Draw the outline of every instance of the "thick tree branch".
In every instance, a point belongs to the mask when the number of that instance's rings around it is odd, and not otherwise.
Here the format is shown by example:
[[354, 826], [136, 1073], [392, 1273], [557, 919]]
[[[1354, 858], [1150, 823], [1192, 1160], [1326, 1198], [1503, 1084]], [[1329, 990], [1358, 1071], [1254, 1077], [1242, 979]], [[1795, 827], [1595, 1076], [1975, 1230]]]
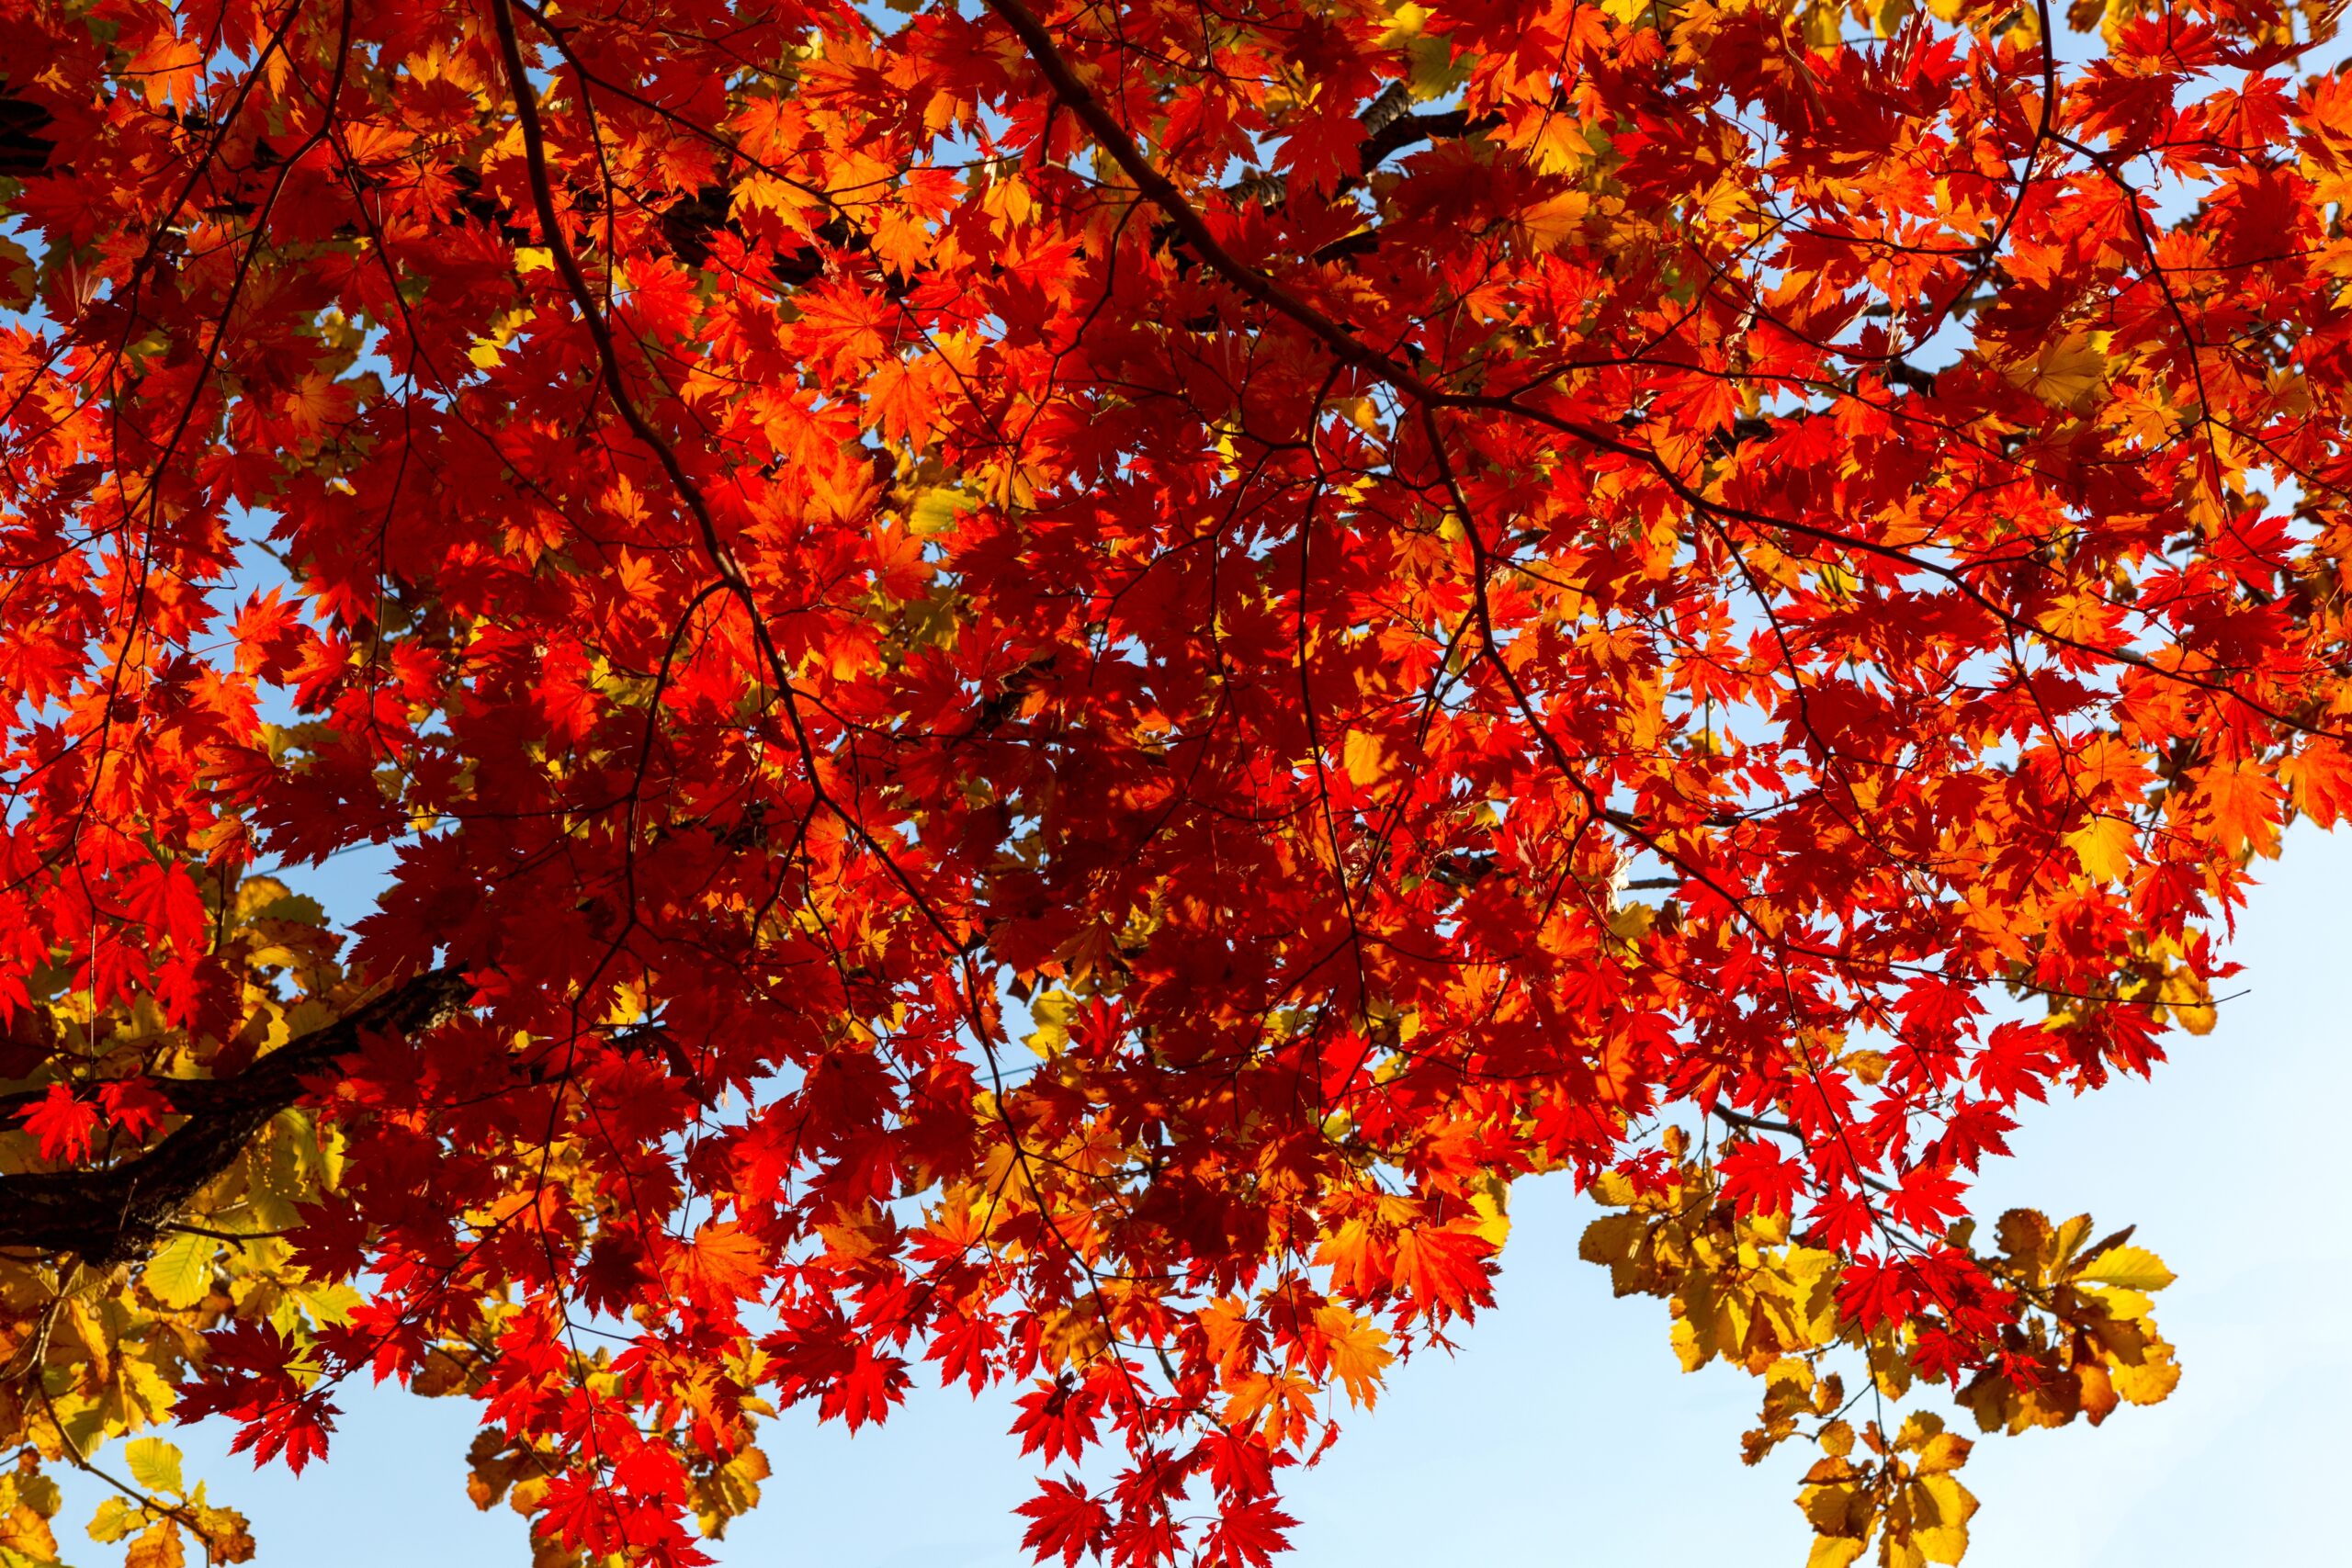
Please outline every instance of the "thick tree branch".
[[273, 1116], [300, 1100], [305, 1080], [361, 1048], [369, 1035], [408, 1034], [433, 1028], [463, 1010], [473, 987], [456, 970], [443, 969], [418, 976], [375, 1000], [259, 1059], [235, 1078], [214, 1081], [202, 1095], [175, 1096], [175, 1109], [196, 1100], [186, 1122], [152, 1147], [132, 1158], [105, 1168], [0, 1175], [0, 1246], [73, 1253], [98, 1267], [125, 1261], [151, 1247], [198, 1191], [231, 1165]]
[[1359, 144], [1360, 166], [1368, 173], [1395, 153], [1423, 141], [1459, 138], [1499, 124], [1499, 117], [1489, 115], [1472, 120], [1463, 110], [1457, 109], [1415, 115], [1408, 113], [1385, 119]]
[[27, 178], [46, 173], [56, 146], [53, 138], [41, 134], [51, 127], [51, 118], [45, 107], [12, 95], [0, 84], [0, 177]]

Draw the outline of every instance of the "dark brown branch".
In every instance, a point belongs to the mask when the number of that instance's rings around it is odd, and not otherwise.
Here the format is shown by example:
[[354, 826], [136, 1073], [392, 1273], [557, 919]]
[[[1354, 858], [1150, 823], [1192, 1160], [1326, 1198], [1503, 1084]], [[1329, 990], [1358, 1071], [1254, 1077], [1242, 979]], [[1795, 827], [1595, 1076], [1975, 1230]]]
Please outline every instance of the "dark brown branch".
[[0, 1175], [0, 1246], [73, 1253], [96, 1267], [124, 1262], [148, 1250], [201, 1190], [232, 1164], [273, 1116], [299, 1101], [306, 1080], [362, 1048], [368, 1035], [410, 1034], [435, 1027], [462, 1010], [472, 995], [472, 986], [456, 970], [443, 969], [418, 976], [361, 1008], [265, 1055], [234, 1078], [211, 1081], [184, 1122], [151, 1148], [122, 1163], [96, 1169]]
[[1425, 404], [1446, 404], [1447, 394], [1396, 361], [1363, 342], [1351, 330], [1231, 254], [1177, 187], [1154, 164], [1126, 130], [1079, 79], [1042, 22], [1018, 0], [986, 0], [990, 9], [1016, 34], [1057, 98], [1088, 128], [1097, 142], [1183, 238], [1196, 254], [1246, 295], [1304, 327], [1343, 363], [1393, 385]]
[[1395, 153], [1422, 141], [1453, 139], [1478, 132], [1500, 123], [1498, 116], [1483, 116], [1474, 121], [1464, 111], [1457, 109], [1419, 115], [1405, 114], [1385, 120], [1359, 144], [1360, 165], [1367, 174]]
[[51, 138], [40, 134], [50, 128], [52, 118], [43, 107], [13, 96], [0, 86], [0, 177], [27, 178], [45, 173], [56, 143]]
[[1788, 1122], [1754, 1117], [1717, 1105], [1712, 1113], [1732, 1126], [1799, 1137], [1804, 1136], [1799, 1129]]
[[[1646, 468], [1694, 513], [1716, 523], [1737, 522], [1858, 552], [1937, 577], [1993, 620], [2050, 647], [2145, 671], [2171, 682], [2226, 698], [2271, 723], [2297, 733], [2341, 740], [2346, 736], [2258, 701], [2222, 680], [2161, 665], [2131, 649], [2107, 647], [2033, 624], [1998, 604], [1960, 567], [1879, 540], [1712, 500], [1653, 447], [1626, 441], [1601, 427], [1519, 401], [1519, 394], [1453, 392], [1358, 336], [1354, 331], [1227, 250], [1171, 180], [1159, 170], [1135, 138], [1083, 85], [1045, 26], [1020, 0], [985, 0], [989, 9], [1015, 33], [1056, 95], [1091, 131], [1099, 144], [1208, 265], [1246, 296], [1303, 327], [1341, 363], [1388, 384], [1420, 404], [1426, 413], [1445, 410], [1504, 413], [1536, 423]], [[1597, 816], [1630, 831], [1635, 827], [1630, 817], [1595, 806]], [[2089, 150], [2048, 135], [2046, 130], [2036, 138], [2035, 155], [2045, 140], [2055, 140], [2098, 162]], [[2007, 220], [1987, 246], [1988, 268], [2007, 231]]]

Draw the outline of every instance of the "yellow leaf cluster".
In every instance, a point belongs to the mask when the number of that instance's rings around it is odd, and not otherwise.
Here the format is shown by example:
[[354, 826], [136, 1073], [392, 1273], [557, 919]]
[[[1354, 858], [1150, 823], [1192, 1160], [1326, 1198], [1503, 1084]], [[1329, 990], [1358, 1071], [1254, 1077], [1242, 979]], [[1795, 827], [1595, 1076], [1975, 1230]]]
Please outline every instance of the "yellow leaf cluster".
[[[1645, 1190], [1615, 1171], [1597, 1178], [1590, 1191], [1608, 1211], [1585, 1229], [1579, 1255], [1610, 1269], [1616, 1294], [1661, 1297], [1671, 1313], [1670, 1344], [1686, 1371], [1720, 1360], [1747, 1370], [1765, 1385], [1758, 1425], [1742, 1437], [1743, 1458], [1755, 1465], [1784, 1441], [1801, 1436], [1819, 1450], [1796, 1498], [1815, 1533], [1807, 1568], [1844, 1568], [1873, 1550], [1883, 1568], [1960, 1562], [1977, 1501], [1955, 1476], [1972, 1447], [1929, 1411], [1912, 1411], [1891, 1434], [1875, 1420], [1855, 1427], [1844, 1377], [1825, 1363], [1836, 1353], [1860, 1356], [1875, 1411], [1912, 1393], [1918, 1324], [1883, 1325], [1865, 1333], [1837, 1304], [1838, 1259], [1792, 1233], [1787, 1214], [1741, 1214], [1720, 1196], [1713, 1171], [1671, 1132], [1672, 1179]], [[2120, 1403], [2151, 1404], [2165, 1398], [2179, 1377], [2171, 1348], [2155, 1330], [2150, 1297], [2174, 1279], [2160, 1258], [2121, 1232], [2096, 1240], [2088, 1215], [2057, 1224], [2022, 1208], [2001, 1217], [1996, 1250], [1974, 1254], [1979, 1269], [2028, 1305], [2023, 1324], [1957, 1397], [1984, 1431], [2012, 1433], [2086, 1416], [2098, 1423]], [[1968, 1248], [1973, 1225], [1962, 1225], [1946, 1241]]]
[[1967, 1524], [1978, 1506], [1973, 1495], [1951, 1474], [1966, 1461], [1972, 1445], [1945, 1430], [1939, 1418], [1927, 1412], [1912, 1415], [1891, 1440], [1873, 1421], [1861, 1429], [1858, 1457], [1855, 1433], [1843, 1422], [1834, 1423], [1823, 1443], [1826, 1455], [1810, 1470], [1797, 1501], [1816, 1532], [1807, 1568], [1853, 1563], [1876, 1539], [1884, 1568], [1924, 1568], [1927, 1563], [1958, 1564], [1967, 1549]]
[[1667, 1298], [1673, 1315], [1673, 1345], [1687, 1371], [1721, 1359], [1761, 1375], [1788, 1356], [1819, 1349], [1836, 1340], [1835, 1256], [1826, 1251], [1789, 1242], [1786, 1217], [1758, 1213], [1740, 1218], [1731, 1203], [1713, 1201], [1708, 1179], [1692, 1170], [1690, 1183], [1637, 1195], [1623, 1176], [1605, 1174], [1593, 1189], [1601, 1201], [1623, 1209], [1590, 1223], [1578, 1247], [1583, 1259], [1609, 1267], [1616, 1295], [1646, 1294]]
[[1987, 1368], [1958, 1395], [1985, 1430], [2011, 1432], [2062, 1426], [2081, 1416], [2098, 1425], [2120, 1404], [2151, 1404], [2165, 1399], [2179, 1380], [2173, 1347], [2161, 1336], [2153, 1315], [2152, 1293], [2169, 1285], [2175, 1278], [2153, 1251], [2129, 1244], [2130, 1229], [2093, 1242], [2091, 1217], [2082, 1214], [2056, 1225], [2031, 1210], [2005, 1213], [1996, 1226], [2001, 1253], [1987, 1259], [1990, 1273], [2034, 1308], [2008, 1350], [2013, 1364], [2032, 1370], [2018, 1374]]
[[[60, 1504], [46, 1465], [90, 1465], [120, 1438], [119, 1464], [97, 1467], [130, 1484], [101, 1506], [88, 1527], [94, 1540], [125, 1543], [125, 1568], [184, 1568], [194, 1551], [212, 1566], [249, 1561], [254, 1548], [242, 1514], [211, 1504], [201, 1483], [187, 1483], [178, 1450], [140, 1431], [170, 1421], [177, 1385], [204, 1355], [204, 1333], [234, 1318], [270, 1323], [300, 1348], [322, 1327], [344, 1324], [360, 1298], [345, 1281], [313, 1278], [278, 1235], [341, 1182], [339, 1138], [307, 1111], [289, 1109], [269, 1120], [241, 1156], [201, 1188], [146, 1256], [107, 1267], [0, 1258], [0, 1441], [19, 1452], [19, 1470], [0, 1479], [0, 1550], [12, 1561], [53, 1562], [59, 1552], [48, 1523]], [[9, 1032], [30, 1063], [26, 1077], [0, 1082], [0, 1092], [32, 1097], [61, 1082], [85, 1098], [98, 1085], [139, 1077], [162, 1084], [211, 1078], [216, 1065], [264, 1055], [349, 1008], [355, 998], [319, 906], [268, 877], [250, 877], [232, 885], [205, 885], [217, 955], [243, 971], [232, 1018], [213, 1035], [169, 1022], [152, 995], [92, 1011], [88, 991], [61, 985], [17, 1013]], [[13, 1118], [0, 1123], [0, 1156], [13, 1170], [40, 1168], [38, 1142]]]

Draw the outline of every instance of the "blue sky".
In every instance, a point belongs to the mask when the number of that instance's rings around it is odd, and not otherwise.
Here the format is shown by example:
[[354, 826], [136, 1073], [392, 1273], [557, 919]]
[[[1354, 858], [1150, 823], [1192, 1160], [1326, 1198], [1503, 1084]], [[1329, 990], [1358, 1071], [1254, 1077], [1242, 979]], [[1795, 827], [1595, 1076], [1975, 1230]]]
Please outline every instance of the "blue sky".
[[[2188, 1371], [2165, 1406], [2120, 1410], [2107, 1425], [1981, 1442], [1964, 1477], [1981, 1498], [1969, 1568], [2202, 1568], [2219, 1562], [2312, 1562], [2339, 1534], [2333, 1506], [2352, 1446], [2343, 1426], [2352, 1406], [2352, 1226], [2344, 1222], [2343, 1120], [2352, 1112], [2351, 839], [2302, 829], [2256, 891], [2233, 951], [2247, 968], [2211, 1035], [2175, 1041], [2176, 1058], [2147, 1083], [2120, 1083], [2084, 1100], [2032, 1109], [2007, 1160], [1986, 1171], [1980, 1213], [2020, 1202], [2140, 1229], [2181, 1277], [2159, 1300], [2159, 1317]], [[1350, 1568], [1418, 1562], [1515, 1568], [1579, 1564], [1803, 1564], [1808, 1535], [1791, 1500], [1804, 1460], [1792, 1450], [1746, 1471], [1736, 1443], [1752, 1411], [1752, 1381], [1720, 1366], [1684, 1377], [1668, 1348], [1663, 1303], [1610, 1297], [1605, 1273], [1573, 1256], [1590, 1208], [1556, 1183], [1532, 1182], [1518, 1192], [1498, 1306], [1464, 1336], [1459, 1356], [1417, 1359], [1313, 1471], [1291, 1479], [1295, 1568]], [[763, 1506], [715, 1550], [722, 1564], [823, 1568], [1018, 1568], [1027, 1561], [1011, 1509], [1027, 1495], [1032, 1472], [1005, 1434], [1010, 1401], [921, 1388], [887, 1427], [850, 1436], [787, 1411], [763, 1442], [776, 1469]], [[201, 1428], [179, 1436], [216, 1496], [254, 1517], [261, 1568], [335, 1562], [343, 1568], [521, 1568], [529, 1560], [521, 1520], [504, 1509], [477, 1514], [462, 1492], [471, 1404], [351, 1388], [331, 1460], [299, 1479], [222, 1455], [225, 1435]], [[60, 1525], [68, 1561], [87, 1564], [114, 1555], [78, 1538], [97, 1494], [76, 1484]], [[347, 897], [369, 868], [346, 862], [323, 876]]]

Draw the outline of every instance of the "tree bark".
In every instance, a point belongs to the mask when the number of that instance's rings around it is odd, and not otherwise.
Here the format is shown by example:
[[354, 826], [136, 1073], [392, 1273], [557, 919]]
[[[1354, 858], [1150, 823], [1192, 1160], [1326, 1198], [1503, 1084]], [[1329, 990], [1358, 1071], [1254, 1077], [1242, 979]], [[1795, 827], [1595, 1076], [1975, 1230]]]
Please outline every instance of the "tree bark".
[[118, 1164], [100, 1168], [0, 1175], [0, 1247], [74, 1253], [97, 1268], [127, 1261], [153, 1247], [162, 1232], [203, 1188], [230, 1166], [273, 1116], [300, 1101], [305, 1080], [360, 1049], [370, 1034], [406, 1034], [435, 1027], [463, 1010], [473, 989], [455, 969], [421, 974], [337, 1021], [295, 1039], [231, 1079], [175, 1082], [163, 1087], [187, 1120], [154, 1145]]

